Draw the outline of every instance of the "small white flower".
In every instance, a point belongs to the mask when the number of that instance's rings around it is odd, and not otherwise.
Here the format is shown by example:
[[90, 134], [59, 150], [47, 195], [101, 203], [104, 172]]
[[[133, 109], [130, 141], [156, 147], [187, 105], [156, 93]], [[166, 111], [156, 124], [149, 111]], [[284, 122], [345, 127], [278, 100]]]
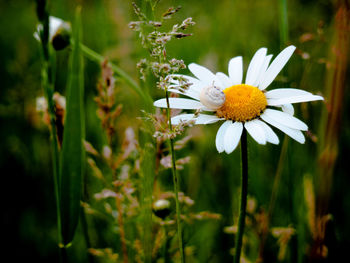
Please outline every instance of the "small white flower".
[[37, 97], [36, 100], [36, 111], [39, 112], [46, 112], [48, 108], [47, 101], [45, 97], [41, 96], [42, 97]]
[[[260, 144], [268, 143], [279, 144], [279, 139], [269, 125], [272, 125], [300, 143], [305, 143], [305, 138], [302, 132], [308, 129], [306, 124], [293, 116], [294, 109], [291, 103], [296, 103], [319, 100], [324, 98], [299, 89], [284, 88], [265, 91], [285, 65], [295, 50], [295, 46], [288, 46], [270, 63], [272, 55], [267, 55], [267, 48], [261, 48], [254, 55], [248, 67], [245, 83], [243, 85], [243, 62], [241, 56], [233, 58], [229, 61], [228, 70], [228, 76], [220, 72], [214, 74], [205, 67], [192, 63], [188, 67], [195, 77], [180, 75], [172, 75], [169, 91], [190, 97], [193, 99], [181, 98], [169, 98], [170, 108], [192, 110], [200, 110], [199, 114], [181, 114], [172, 118], [171, 122], [175, 125], [181, 122], [193, 121], [197, 124], [209, 124], [224, 120], [216, 135], [216, 147], [220, 154], [224, 151], [229, 154], [237, 147], [244, 127], [254, 140]], [[181, 84], [179, 78], [187, 79], [192, 85], [185, 91], [177, 89]], [[164, 108], [168, 107], [164, 98], [154, 102], [154, 106]], [[206, 96], [208, 90], [213, 89], [210, 97]], [[218, 99], [220, 99], [222, 107], [217, 108]], [[272, 107], [280, 107], [282, 111], [271, 108]], [[203, 111], [214, 114], [202, 114]], [[217, 93], [217, 89], [221, 90], [222, 94]], [[221, 100], [224, 94], [226, 99]]]
[[[61, 19], [56, 17], [50, 16], [49, 19], [49, 41], [52, 41], [53, 38], [57, 32], [60, 28], [62, 26], [66, 24], [66, 22]], [[34, 38], [36, 38], [39, 42], [40, 40], [40, 32], [42, 29], [42, 24], [37, 25], [37, 29], [35, 33], [34, 31]]]
[[[49, 42], [52, 43], [53, 47], [57, 50], [59, 50], [63, 49], [70, 44], [71, 27], [70, 23], [67, 22], [61, 19], [56, 17], [50, 16], [49, 19]], [[43, 24], [38, 24], [37, 29], [34, 33], [34, 38], [40, 42], [40, 36], [41, 32], [43, 29]]]

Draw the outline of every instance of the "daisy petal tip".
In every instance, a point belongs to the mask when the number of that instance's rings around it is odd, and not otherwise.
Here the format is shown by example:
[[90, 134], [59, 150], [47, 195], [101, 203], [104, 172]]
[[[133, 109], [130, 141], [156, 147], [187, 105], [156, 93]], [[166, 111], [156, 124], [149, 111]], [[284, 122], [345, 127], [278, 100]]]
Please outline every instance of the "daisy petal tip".
[[224, 152], [224, 150], [222, 149], [218, 149], [217, 147], [217, 150], [219, 154]]
[[158, 100], [153, 102], [153, 106], [158, 107], [159, 107], [158, 104], [159, 106], [159, 101], [161, 100]]
[[[264, 55], [266, 55], [268, 49], [265, 47], [261, 47], [258, 51], [262, 52], [266, 54]], [[260, 51], [260, 50], [261, 50], [262, 51]]]
[[229, 149], [231, 150], [225, 149], [225, 153], [227, 154], [231, 154], [234, 150], [233, 148], [233, 150]]
[[296, 50], [296, 46], [292, 45], [289, 46], [284, 49], [288, 49], [292, 52], [294, 52]]
[[277, 141], [271, 141], [269, 142], [275, 145], [278, 145], [279, 143], [279, 139], [275, 140]]

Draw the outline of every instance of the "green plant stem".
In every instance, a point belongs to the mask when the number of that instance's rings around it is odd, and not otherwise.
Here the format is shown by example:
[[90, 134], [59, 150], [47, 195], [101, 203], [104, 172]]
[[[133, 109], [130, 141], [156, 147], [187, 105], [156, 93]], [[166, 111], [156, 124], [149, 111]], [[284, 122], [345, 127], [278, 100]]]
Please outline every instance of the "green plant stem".
[[43, 85], [47, 101], [48, 101], [48, 109], [51, 129], [50, 130], [50, 138], [52, 159], [54, 184], [54, 188], [56, 204], [56, 210], [57, 224], [58, 238], [59, 246], [62, 242], [61, 233], [61, 225], [60, 204], [59, 187], [60, 183], [59, 176], [59, 155], [57, 137], [56, 124], [55, 107], [53, 99], [53, 88], [49, 81], [48, 75], [49, 69], [48, 62], [45, 60], [43, 68]]
[[[175, 196], [177, 223], [178, 240], [180, 253], [181, 263], [184, 263], [184, 254], [183, 247], [182, 234], [181, 217], [181, 213], [180, 206], [178, 198], [178, 192], [180, 187], [180, 183], [178, 179], [176, 168], [176, 160], [174, 148], [174, 139], [170, 137], [170, 149], [172, 161], [172, 171], [174, 188]], [[173, 132], [172, 128], [170, 112], [169, 95], [167, 90], [164, 92], [166, 93], [167, 111], [167, 115], [169, 127], [169, 129], [171, 133]]]
[[60, 262], [67, 262], [67, 258], [65, 249], [62, 245], [62, 233], [60, 203], [60, 193], [59, 162], [59, 155], [57, 138], [56, 123], [56, 113], [55, 102], [53, 101], [54, 85], [54, 66], [51, 60], [49, 37], [49, 14], [47, 11], [46, 2], [40, 2], [43, 6], [44, 11], [43, 16], [41, 22], [43, 26], [43, 29], [40, 35], [42, 50], [43, 58], [42, 73], [41, 71], [42, 79], [42, 84], [46, 98], [48, 106], [48, 110], [50, 121], [50, 138], [52, 159], [54, 188], [56, 205], [57, 234], [58, 244], [59, 250]]
[[[49, 14], [47, 10], [47, 5], [46, 1], [37, 1], [37, 8], [43, 11], [39, 16], [39, 19], [42, 24], [43, 28], [42, 33], [41, 31], [40, 36], [42, 47], [43, 56], [42, 75], [42, 84], [48, 104], [48, 110], [50, 121], [51, 128], [50, 129], [50, 139], [52, 155], [53, 175], [54, 183], [54, 187], [56, 206], [57, 227], [58, 237], [58, 245], [60, 246], [62, 241], [61, 230], [60, 198], [59, 191], [60, 180], [59, 179], [59, 155], [57, 138], [55, 104], [53, 100], [54, 87], [53, 89], [54, 77], [54, 69], [52, 61], [50, 61], [51, 55], [50, 57], [49, 34]], [[65, 260], [64, 259], [61, 248], [60, 251], [60, 256], [61, 260]]]
[[[137, 83], [124, 71], [113, 63], [109, 62], [110, 65], [113, 71], [131, 87], [142, 99], [146, 105], [150, 105], [152, 104], [152, 100], [149, 95], [144, 93]], [[86, 57], [91, 60], [98, 63], [101, 63], [107, 59], [91, 49], [86, 46], [82, 44], [81, 45], [81, 50]]]
[[288, 21], [287, 4], [287, 0], [279, 0], [279, 15], [280, 21], [279, 26], [280, 24], [280, 31], [279, 29], [280, 35], [280, 41], [281, 47], [284, 47], [288, 39], [288, 31], [289, 33], [288, 26]]
[[248, 164], [247, 141], [247, 133], [245, 129], [243, 129], [243, 131], [241, 139], [241, 166], [242, 164], [241, 170], [242, 174], [241, 181], [241, 190], [240, 207], [238, 225], [236, 237], [235, 248], [235, 252], [234, 263], [238, 263], [240, 262], [240, 258], [242, 246], [242, 241], [244, 232], [246, 212], [247, 199], [248, 187]]
[[164, 263], [169, 263], [171, 262], [170, 259], [168, 251], [169, 247], [170, 239], [169, 241], [168, 233], [168, 229], [166, 225], [164, 225], [163, 228], [164, 233], [165, 237], [165, 243], [163, 249], [163, 257]]
[[283, 142], [280, 156], [276, 172], [274, 182], [270, 200], [269, 208], [268, 213], [268, 221], [269, 223], [275, 206], [275, 202], [277, 197], [279, 185], [281, 179], [281, 175], [283, 170], [284, 164], [286, 158], [288, 146], [289, 139], [285, 134]]

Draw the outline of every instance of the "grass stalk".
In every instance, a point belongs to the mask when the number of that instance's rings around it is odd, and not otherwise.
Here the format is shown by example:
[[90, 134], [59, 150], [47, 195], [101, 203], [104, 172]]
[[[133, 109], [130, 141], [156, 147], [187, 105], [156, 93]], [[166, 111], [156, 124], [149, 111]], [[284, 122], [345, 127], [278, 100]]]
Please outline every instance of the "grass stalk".
[[[180, 254], [181, 263], [184, 263], [184, 254], [183, 247], [182, 234], [181, 217], [181, 213], [179, 201], [178, 196], [178, 192], [180, 187], [180, 183], [178, 179], [176, 167], [176, 160], [174, 148], [174, 139], [170, 137], [170, 150], [172, 162], [172, 171], [174, 188], [175, 196], [177, 224], [178, 239]], [[171, 133], [173, 132], [172, 128], [170, 112], [169, 95], [167, 89], [165, 92], [166, 96], [167, 108], [167, 115], [169, 127], [169, 129]]]
[[284, 138], [281, 151], [279, 160], [275, 176], [272, 190], [270, 200], [268, 212], [268, 223], [270, 220], [275, 206], [275, 202], [277, 197], [279, 185], [281, 179], [281, 175], [283, 170], [285, 159], [286, 159], [288, 146], [289, 139], [285, 134]]
[[[152, 100], [148, 94], [144, 93], [138, 84], [124, 71], [119, 67], [113, 63], [109, 62], [110, 65], [112, 69], [120, 78], [124, 80], [126, 84], [127, 84], [142, 98], [143, 102], [147, 105], [152, 105]], [[96, 62], [100, 64], [107, 59], [93, 50], [82, 44], [81, 45], [81, 50], [86, 57], [92, 61]]]
[[285, 46], [288, 39], [288, 31], [289, 33], [288, 25], [288, 19], [287, 4], [287, 0], [279, 0], [279, 14], [280, 24], [279, 22], [280, 28], [279, 32], [280, 34], [280, 41], [281, 47], [284, 47], [284, 44]]
[[[43, 56], [42, 75], [42, 84], [44, 91], [48, 104], [48, 110], [51, 128], [50, 129], [50, 139], [52, 155], [53, 175], [54, 187], [56, 206], [57, 236], [58, 234], [58, 246], [61, 247], [62, 240], [61, 231], [60, 194], [59, 184], [60, 186], [59, 171], [59, 151], [57, 138], [56, 123], [56, 119], [55, 104], [53, 100], [54, 86], [54, 66], [52, 65], [49, 42], [49, 14], [47, 10], [47, 5], [46, 1], [41, 1], [37, 0], [37, 14], [39, 19], [42, 24], [42, 30], [40, 33], [39, 31], [41, 43]], [[60, 261], [65, 262], [65, 253], [64, 248], [60, 248]]]
[[244, 128], [241, 139], [241, 173], [242, 177], [241, 178], [241, 190], [240, 205], [238, 225], [235, 244], [235, 252], [234, 263], [240, 263], [240, 258], [242, 247], [242, 243], [244, 231], [245, 224], [246, 210], [247, 203], [248, 183], [248, 161], [247, 138], [247, 133]]
[[[269, 206], [267, 216], [267, 220], [266, 224], [265, 229], [263, 229], [259, 251], [259, 258], [258, 262], [263, 262], [264, 249], [268, 233], [269, 233], [269, 228], [272, 215], [277, 197], [279, 186], [280, 186], [281, 176], [287, 155], [287, 151], [288, 147], [289, 139], [286, 134], [284, 137], [281, 152], [280, 154], [276, 172], [274, 179], [273, 186], [270, 198]], [[288, 34], [289, 30], [288, 27], [287, 4], [287, 0], [279, 0], [279, 15], [280, 25], [279, 29], [280, 37], [280, 46], [282, 50], [287, 43], [288, 39]]]
[[123, 218], [123, 213], [122, 209], [121, 200], [122, 196], [120, 195], [119, 194], [116, 198], [116, 205], [118, 213], [118, 223], [119, 225], [122, 248], [123, 260], [124, 263], [128, 263], [128, 256], [126, 242], [124, 225]]

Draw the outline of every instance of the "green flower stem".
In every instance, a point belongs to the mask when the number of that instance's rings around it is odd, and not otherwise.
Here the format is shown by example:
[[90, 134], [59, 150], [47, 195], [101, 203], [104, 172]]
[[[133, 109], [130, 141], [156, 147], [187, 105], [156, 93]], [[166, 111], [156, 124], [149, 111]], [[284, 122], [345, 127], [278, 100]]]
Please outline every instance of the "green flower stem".
[[[42, 84], [48, 104], [48, 110], [50, 121], [51, 128], [50, 131], [50, 139], [52, 155], [53, 175], [54, 183], [54, 187], [56, 206], [57, 228], [58, 242], [59, 248], [62, 242], [61, 229], [60, 197], [60, 191], [59, 187], [60, 183], [59, 176], [59, 154], [57, 136], [56, 125], [56, 121], [55, 104], [53, 100], [54, 86], [54, 77], [55, 73], [50, 50], [49, 41], [49, 14], [47, 10], [47, 5], [46, 1], [37, 1], [37, 8], [42, 11], [38, 13], [39, 19], [43, 26], [43, 30], [40, 34], [41, 43], [42, 45], [43, 59], [44, 59], [42, 67]], [[61, 261], [65, 262], [66, 258], [64, 248], [60, 248], [60, 260]]]
[[43, 85], [45, 92], [46, 98], [48, 102], [48, 109], [51, 127], [50, 132], [50, 139], [52, 155], [53, 174], [54, 182], [54, 188], [56, 204], [57, 229], [58, 233], [58, 241], [60, 246], [62, 241], [61, 234], [61, 225], [60, 204], [59, 187], [60, 183], [59, 176], [59, 154], [57, 137], [56, 124], [55, 107], [53, 99], [53, 89], [52, 84], [49, 83], [47, 75], [48, 75], [48, 63], [44, 62], [45, 66], [43, 66]]
[[[152, 105], [152, 100], [148, 94], [144, 93], [137, 83], [124, 71], [113, 63], [109, 62], [110, 65], [113, 71], [129, 85], [142, 99], [146, 105]], [[105, 61], [105, 57], [102, 56], [86, 46], [82, 44], [81, 45], [81, 50], [86, 57], [91, 60], [98, 63], [103, 63], [101, 62]]]
[[288, 39], [288, 31], [289, 33], [288, 26], [288, 19], [287, 4], [287, 0], [279, 0], [279, 14], [280, 24], [279, 22], [280, 28], [279, 32], [280, 34], [280, 41], [281, 47], [284, 47]]
[[[180, 186], [180, 185], [177, 174], [176, 167], [176, 160], [174, 148], [174, 139], [170, 137], [170, 149], [172, 161], [172, 171], [174, 188], [175, 196], [177, 223], [178, 240], [179, 244], [181, 263], [184, 263], [184, 254], [183, 247], [182, 234], [181, 217], [181, 213], [180, 206], [178, 198], [178, 193]], [[172, 128], [170, 112], [169, 95], [167, 89], [166, 91], [167, 113], [168, 122], [169, 124], [169, 128], [171, 133], [173, 132]]]
[[164, 263], [169, 263], [171, 262], [168, 251], [169, 247], [170, 240], [168, 236], [168, 228], [165, 224], [163, 227], [163, 229], [165, 237], [165, 243], [163, 247], [163, 251], [162, 251]]
[[248, 185], [248, 164], [247, 141], [247, 133], [245, 129], [243, 129], [243, 131], [241, 139], [241, 161], [242, 165], [241, 170], [242, 170], [241, 185], [241, 198], [238, 225], [236, 237], [235, 248], [235, 252], [234, 263], [238, 263], [240, 262], [240, 258], [242, 246], [242, 242], [245, 224], [246, 210], [247, 201]]
[[284, 138], [281, 151], [277, 168], [273, 185], [270, 201], [268, 213], [268, 224], [270, 220], [275, 206], [275, 202], [277, 197], [279, 185], [281, 178], [281, 176], [283, 169], [287, 153], [289, 139], [285, 134]]

